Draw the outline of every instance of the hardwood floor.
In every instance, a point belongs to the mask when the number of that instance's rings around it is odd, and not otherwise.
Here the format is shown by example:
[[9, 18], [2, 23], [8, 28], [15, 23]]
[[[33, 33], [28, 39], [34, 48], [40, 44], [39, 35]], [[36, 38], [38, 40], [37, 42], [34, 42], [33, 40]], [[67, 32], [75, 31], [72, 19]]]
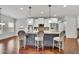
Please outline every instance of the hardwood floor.
[[24, 49], [25, 48], [21, 48], [19, 52], [21, 54], [63, 54], [64, 52], [62, 50], [59, 52], [58, 48], [53, 49], [50, 47], [45, 47], [43, 51], [41, 48], [38, 52], [35, 47], [30, 46], [26, 46], [28, 47]]
[[19, 48], [15, 45], [17, 45], [17, 41], [15, 39], [14, 41], [15, 37], [14, 39], [10, 40], [6, 40], [0, 41], [0, 53], [3, 54], [18, 54], [16, 53], [21, 54], [79, 54], [79, 39], [69, 38], [65, 38], [64, 45], [64, 51], [61, 50], [61, 52], [58, 51], [58, 48], [53, 49], [50, 47], [45, 47], [43, 51], [40, 49], [40, 51], [37, 51], [35, 47], [31, 46], [26, 46], [25, 50], [24, 48], [20, 48], [19, 52], [17, 52], [17, 48]]
[[79, 54], [79, 39], [69, 38], [65, 38], [64, 43], [64, 51], [59, 52], [57, 48], [54, 49], [50, 48], [45, 48], [45, 50], [43, 52], [42, 50], [38, 51], [33, 47], [28, 47], [25, 49], [20, 49], [20, 52], [18, 53], [25, 54]]
[[65, 39], [67, 38], [65, 38], [64, 51], [65, 54], [79, 54], [79, 40], [77, 39], [71, 38], [73, 39], [69, 38]]

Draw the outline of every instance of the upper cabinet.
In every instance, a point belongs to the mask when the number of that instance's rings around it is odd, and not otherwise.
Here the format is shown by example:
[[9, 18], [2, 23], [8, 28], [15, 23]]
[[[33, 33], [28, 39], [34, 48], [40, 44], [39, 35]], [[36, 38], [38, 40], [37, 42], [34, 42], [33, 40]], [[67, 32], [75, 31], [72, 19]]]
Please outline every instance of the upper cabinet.
[[44, 20], [46, 19], [42, 18], [37, 18], [39, 19], [35, 19], [34, 22], [34, 27], [38, 27], [40, 23], [41, 24], [44, 24]]
[[44, 27], [50, 27], [50, 23], [57, 23], [58, 22], [58, 18], [45, 19], [46, 18], [37, 18], [39, 19], [35, 19], [34, 22], [34, 27], [38, 27], [40, 23], [41, 24], [44, 24]]
[[38, 19], [35, 19], [34, 22], [34, 27], [38, 27]]
[[49, 23], [58, 23], [58, 18], [50, 18], [49, 21]]
[[32, 17], [31, 19], [27, 19], [28, 26], [29, 25], [33, 25], [34, 23], [34, 19]]
[[44, 18], [38, 18], [38, 24], [44, 24]]
[[49, 27], [49, 19], [45, 19], [44, 22], [44, 27]]
[[27, 28], [28, 26], [28, 32], [32, 32], [33, 31], [34, 23], [34, 19], [32, 17], [31, 19], [27, 19], [28, 24]]

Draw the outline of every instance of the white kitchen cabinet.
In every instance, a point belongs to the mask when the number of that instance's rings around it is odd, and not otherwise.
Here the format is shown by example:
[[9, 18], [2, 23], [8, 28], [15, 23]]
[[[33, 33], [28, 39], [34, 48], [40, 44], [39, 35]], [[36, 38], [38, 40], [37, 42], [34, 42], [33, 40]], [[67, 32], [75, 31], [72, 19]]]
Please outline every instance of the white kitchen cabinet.
[[38, 18], [38, 24], [44, 24], [44, 18]]
[[51, 19], [51, 23], [58, 23], [58, 18], [51, 18], [50, 21]]
[[33, 25], [34, 21], [34, 19], [27, 19], [28, 25]]
[[44, 18], [37, 18], [39, 19], [35, 19], [34, 23], [34, 27], [38, 27], [40, 23], [41, 24], [44, 24]]
[[[37, 18], [39, 19], [34, 19], [34, 27], [38, 27], [40, 23], [41, 24], [44, 24], [44, 27], [50, 27], [49, 19], [41, 18]], [[50, 19], [52, 23], [57, 23], [58, 19], [59, 18], [52, 18]]]
[[50, 26], [49, 23], [49, 19], [44, 19], [44, 27], [49, 27]]
[[38, 27], [38, 19], [35, 19], [34, 22], [34, 27]]

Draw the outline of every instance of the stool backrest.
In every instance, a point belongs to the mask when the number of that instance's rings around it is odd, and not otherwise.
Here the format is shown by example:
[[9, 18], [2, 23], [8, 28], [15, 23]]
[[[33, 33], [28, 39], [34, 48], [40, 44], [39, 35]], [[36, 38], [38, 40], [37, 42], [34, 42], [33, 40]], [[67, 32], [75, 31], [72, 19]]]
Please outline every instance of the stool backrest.
[[39, 39], [37, 40], [42, 41], [43, 41], [44, 33], [43, 31], [39, 31], [37, 34], [37, 36]]
[[43, 31], [39, 31], [37, 35], [39, 36], [37, 37], [44, 37], [44, 32]]
[[59, 37], [61, 38], [59, 39], [63, 41], [64, 39], [64, 34], [65, 36], [64, 32], [60, 32]]
[[18, 32], [19, 39], [22, 40], [26, 37], [26, 35], [25, 31], [22, 31], [22, 30]]

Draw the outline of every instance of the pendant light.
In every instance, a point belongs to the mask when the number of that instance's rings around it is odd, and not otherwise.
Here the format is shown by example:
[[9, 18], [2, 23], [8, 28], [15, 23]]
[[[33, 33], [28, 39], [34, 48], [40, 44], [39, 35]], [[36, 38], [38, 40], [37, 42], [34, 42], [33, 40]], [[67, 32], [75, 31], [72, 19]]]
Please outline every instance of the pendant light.
[[29, 19], [28, 23], [31, 24], [32, 23], [31, 18], [31, 6], [29, 6], [29, 14], [28, 19]]
[[29, 12], [28, 23], [28, 32], [33, 32], [33, 19], [31, 17], [31, 6], [29, 6]]
[[49, 23], [53, 22], [51, 20], [51, 5], [48, 5], [49, 9]]
[[1, 12], [2, 8], [0, 8], [0, 25], [5, 25], [5, 23], [2, 23], [1, 20], [1, 16], [2, 16]]
[[51, 5], [48, 5], [49, 9], [49, 18], [51, 18]]
[[29, 6], [29, 18], [31, 18], [31, 6]]

